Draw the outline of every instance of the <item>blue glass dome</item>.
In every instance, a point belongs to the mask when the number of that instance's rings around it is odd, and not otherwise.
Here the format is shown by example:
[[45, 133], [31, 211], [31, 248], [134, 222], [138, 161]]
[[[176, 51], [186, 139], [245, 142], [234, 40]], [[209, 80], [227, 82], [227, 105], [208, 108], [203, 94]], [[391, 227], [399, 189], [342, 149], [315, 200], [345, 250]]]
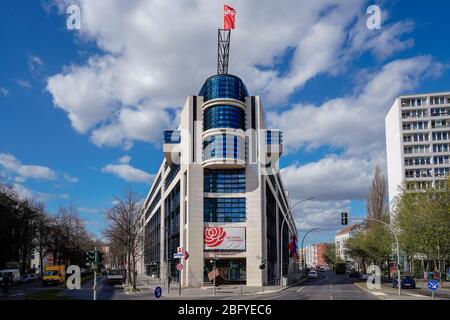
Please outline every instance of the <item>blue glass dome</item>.
[[246, 87], [242, 80], [238, 77], [233, 75], [227, 74], [219, 74], [210, 77], [206, 80], [199, 93], [199, 96], [203, 96], [205, 102], [213, 99], [224, 98], [229, 98], [239, 100], [245, 102], [245, 98], [249, 95]]

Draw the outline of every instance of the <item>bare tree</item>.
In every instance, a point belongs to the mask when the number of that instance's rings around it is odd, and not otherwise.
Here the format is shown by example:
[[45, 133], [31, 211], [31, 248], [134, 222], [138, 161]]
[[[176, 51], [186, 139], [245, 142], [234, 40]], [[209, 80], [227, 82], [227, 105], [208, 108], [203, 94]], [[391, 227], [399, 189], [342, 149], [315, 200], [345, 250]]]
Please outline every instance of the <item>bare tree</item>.
[[39, 274], [42, 275], [43, 271], [43, 260], [45, 256], [49, 251], [50, 248], [49, 243], [51, 239], [51, 220], [49, 216], [43, 210], [39, 210], [36, 220], [36, 235], [35, 240], [36, 250], [39, 255]]
[[136, 287], [136, 274], [137, 264], [143, 255], [143, 240], [142, 225], [140, 211], [140, 200], [137, 194], [129, 187], [121, 197], [116, 197], [115, 205], [105, 213], [105, 217], [108, 222], [108, 225], [104, 232], [110, 243], [116, 248], [122, 247], [125, 253], [127, 268], [127, 285], [132, 284], [134, 290]]
[[[387, 186], [385, 177], [382, 174], [379, 166], [376, 166], [373, 176], [371, 186], [367, 198], [367, 219], [385, 220], [387, 216], [388, 209], [387, 198]], [[375, 222], [368, 222], [366, 226], [371, 229]]]

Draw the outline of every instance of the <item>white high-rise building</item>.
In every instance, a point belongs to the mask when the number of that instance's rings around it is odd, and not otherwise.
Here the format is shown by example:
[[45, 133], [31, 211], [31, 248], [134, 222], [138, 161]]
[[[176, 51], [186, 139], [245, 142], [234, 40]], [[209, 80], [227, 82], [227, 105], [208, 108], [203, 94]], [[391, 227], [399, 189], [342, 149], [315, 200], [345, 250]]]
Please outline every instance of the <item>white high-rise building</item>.
[[433, 185], [435, 186], [448, 177], [450, 172], [450, 92], [402, 96], [397, 98], [387, 114], [385, 119], [386, 135], [389, 199], [392, 207], [394, 200], [399, 193], [402, 185], [408, 190], [421, 191]]

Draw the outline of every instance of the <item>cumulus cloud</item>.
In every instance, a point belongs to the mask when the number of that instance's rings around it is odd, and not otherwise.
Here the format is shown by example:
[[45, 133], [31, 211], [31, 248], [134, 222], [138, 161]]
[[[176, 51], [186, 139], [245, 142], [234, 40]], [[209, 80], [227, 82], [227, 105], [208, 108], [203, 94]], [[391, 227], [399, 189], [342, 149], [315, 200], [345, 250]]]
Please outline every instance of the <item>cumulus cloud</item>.
[[[151, 179], [153, 179], [154, 175], [149, 174], [143, 170], [132, 167], [129, 163], [131, 160], [130, 156], [129, 158], [122, 157], [118, 159], [118, 164], [109, 164], [103, 167], [101, 170], [104, 173], [108, 173], [113, 174], [129, 182], [150, 183]], [[124, 163], [124, 160], [128, 161]]]
[[12, 154], [0, 153], [0, 165], [7, 171], [15, 176], [16, 181], [22, 182], [28, 179], [35, 179], [52, 180], [56, 179], [56, 173], [48, 167], [36, 165], [24, 165], [16, 158]]
[[[92, 142], [99, 146], [124, 146], [129, 149], [135, 140], [160, 144], [160, 130], [171, 123], [171, 110], [178, 108], [188, 95], [196, 94], [205, 79], [215, 73], [217, 42], [215, 31], [221, 22], [220, 7], [217, 3], [202, 0], [180, 1], [177, 5], [163, 0], [141, 0], [130, 2], [106, 0], [91, 1], [80, 0], [82, 15], [82, 29], [77, 33], [81, 39], [94, 41], [103, 54], [90, 57], [84, 65], [68, 66], [62, 72], [48, 78], [47, 89], [52, 95], [55, 106], [65, 111], [76, 131], [83, 134], [89, 134]], [[365, 0], [326, 0], [308, 1], [299, 6], [297, 0], [278, 2], [267, 0], [253, 0], [233, 3], [238, 13], [237, 29], [233, 32], [230, 62], [230, 72], [240, 75], [254, 94], [261, 94], [268, 99], [268, 106], [276, 105], [318, 74], [334, 72], [346, 55], [356, 55], [368, 50], [378, 54], [390, 54], [376, 52], [374, 43], [395, 44], [398, 49], [409, 46], [399, 37], [409, 29], [399, 27], [382, 29], [376, 36], [369, 33], [355, 33], [353, 42], [347, 35], [354, 29], [361, 27], [353, 22], [359, 16], [365, 17]], [[280, 75], [276, 65], [288, 48], [294, 51], [286, 74]], [[56, 0], [52, 2], [61, 13], [68, 1]], [[362, 45], [365, 40], [371, 40], [372, 45]], [[48, 0], [45, 7], [50, 8]]]

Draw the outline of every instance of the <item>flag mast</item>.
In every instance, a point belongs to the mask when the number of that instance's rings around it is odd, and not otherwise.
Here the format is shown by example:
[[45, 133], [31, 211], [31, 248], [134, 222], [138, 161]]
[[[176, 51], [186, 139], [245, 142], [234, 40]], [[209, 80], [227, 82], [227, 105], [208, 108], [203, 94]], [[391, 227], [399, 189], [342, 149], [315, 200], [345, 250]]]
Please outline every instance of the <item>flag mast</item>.
[[223, 4], [223, 28], [218, 30], [218, 53], [217, 74], [228, 74], [229, 55], [230, 47], [231, 29], [234, 29], [236, 11], [229, 6]]

